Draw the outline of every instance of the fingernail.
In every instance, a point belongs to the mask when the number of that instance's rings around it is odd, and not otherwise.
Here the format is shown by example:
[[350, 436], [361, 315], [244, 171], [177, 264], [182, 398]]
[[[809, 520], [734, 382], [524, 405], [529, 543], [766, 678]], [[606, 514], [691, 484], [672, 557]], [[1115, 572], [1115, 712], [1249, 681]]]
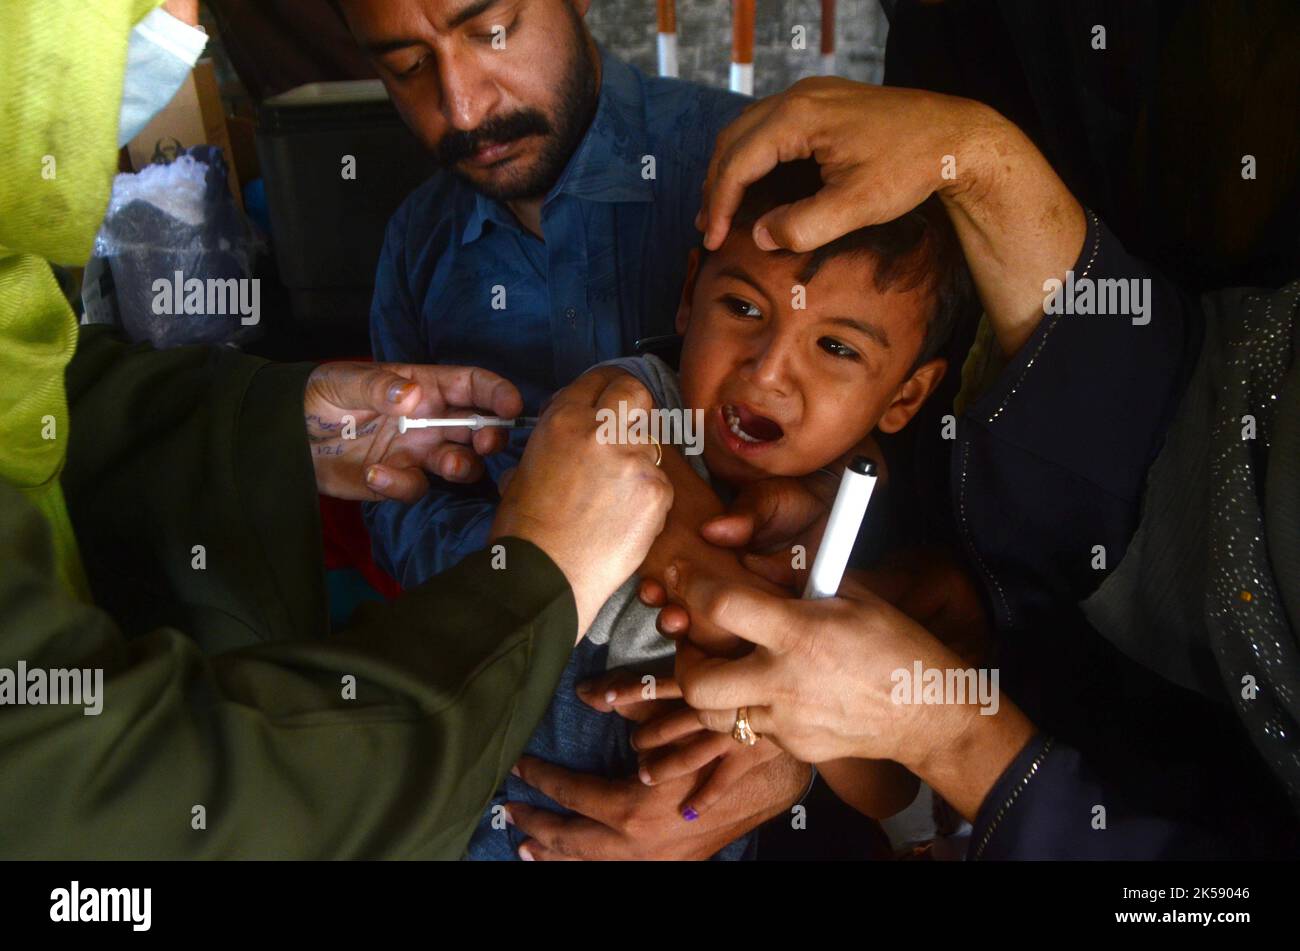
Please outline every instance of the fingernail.
[[688, 822], [692, 822], [699, 818], [699, 813], [692, 807], [688, 806], [683, 810], [682, 815], [683, 819]]
[[535, 860], [530, 851], [527, 845], [521, 845], [519, 848], [518, 853], [521, 860], [527, 862], [531, 862]]
[[766, 226], [759, 225], [754, 228], [753, 237], [755, 244], [762, 250], [768, 251], [775, 250], [777, 246]]
[[605, 702], [611, 705], [614, 705], [618, 696], [617, 692], [613, 690], [608, 690], [604, 696]]
[[579, 696], [586, 697], [591, 695], [593, 691], [593, 685], [588, 682], [584, 682], [577, 685], [576, 690]]
[[675, 563], [667, 565], [664, 572], [665, 581], [670, 589], [676, 589], [679, 578], [679, 573]]
[[389, 403], [400, 403], [411, 391], [415, 385], [411, 380], [403, 383], [393, 383], [388, 390], [387, 396]]
[[461, 474], [462, 467], [462, 463], [460, 459], [453, 456], [446, 459], [443, 464], [443, 473], [446, 478], [452, 478]]
[[507, 806], [502, 806], [502, 813], [507, 824], [513, 826], [515, 823], [514, 817]]
[[387, 487], [391, 481], [390, 477], [387, 473], [377, 466], [371, 466], [366, 470], [365, 479], [367, 484], [375, 488], [381, 489]]
[[521, 778], [521, 773], [517, 764], [511, 767], [510, 772], [513, 775]]
[[653, 781], [652, 776], [647, 768], [642, 767], [638, 772], [638, 777], [643, 784], [647, 786], [653, 786]]

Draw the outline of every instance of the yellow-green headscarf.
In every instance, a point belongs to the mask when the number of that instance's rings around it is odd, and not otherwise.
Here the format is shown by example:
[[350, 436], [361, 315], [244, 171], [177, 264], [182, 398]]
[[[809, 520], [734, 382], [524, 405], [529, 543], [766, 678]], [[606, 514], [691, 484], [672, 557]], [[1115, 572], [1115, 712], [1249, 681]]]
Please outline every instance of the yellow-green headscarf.
[[51, 272], [49, 264], [84, 265], [105, 210], [116, 165], [118, 125], [128, 39], [133, 26], [162, 0], [14, 0], [0, 3], [0, 477], [18, 486], [42, 511], [51, 525], [60, 573], [69, 590], [86, 598], [85, 582], [59, 482], [66, 451], [69, 424], [63, 373], [76, 345], [77, 323]]

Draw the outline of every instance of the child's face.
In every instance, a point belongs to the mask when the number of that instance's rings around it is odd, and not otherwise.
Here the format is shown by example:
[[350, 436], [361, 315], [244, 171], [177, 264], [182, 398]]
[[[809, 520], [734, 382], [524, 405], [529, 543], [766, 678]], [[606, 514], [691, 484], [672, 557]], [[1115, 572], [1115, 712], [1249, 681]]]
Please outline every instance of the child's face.
[[676, 326], [685, 335], [680, 370], [685, 406], [704, 409], [704, 459], [712, 475], [736, 484], [772, 475], [803, 475], [840, 458], [875, 428], [891, 433], [903, 427], [944, 375], [944, 361], [933, 360], [907, 375], [921, 348], [930, 304], [926, 288], [881, 293], [874, 288], [871, 258], [862, 254], [828, 258], [799, 294], [799, 275], [808, 257], [764, 252], [754, 245], [748, 229], [737, 229], [699, 266], [699, 252], [693, 252]]

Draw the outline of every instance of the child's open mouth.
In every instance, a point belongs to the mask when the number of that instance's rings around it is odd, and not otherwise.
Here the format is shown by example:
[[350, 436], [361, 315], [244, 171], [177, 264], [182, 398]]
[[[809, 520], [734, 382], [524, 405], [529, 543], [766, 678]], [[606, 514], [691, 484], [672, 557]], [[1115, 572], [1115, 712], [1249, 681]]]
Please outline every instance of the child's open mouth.
[[737, 442], [732, 448], [738, 450], [755, 448], [778, 441], [784, 436], [783, 428], [775, 421], [752, 411], [743, 404], [723, 404], [721, 411], [726, 430]]

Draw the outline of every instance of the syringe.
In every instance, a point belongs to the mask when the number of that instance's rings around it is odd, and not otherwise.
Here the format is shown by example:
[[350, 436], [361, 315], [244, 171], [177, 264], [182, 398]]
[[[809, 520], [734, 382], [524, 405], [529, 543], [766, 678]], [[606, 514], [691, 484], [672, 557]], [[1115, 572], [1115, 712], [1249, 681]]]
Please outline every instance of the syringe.
[[519, 417], [511, 419], [504, 419], [477, 415], [464, 418], [415, 418], [400, 416], [398, 420], [398, 432], [404, 434], [408, 429], [429, 428], [465, 428], [475, 431], [485, 428], [507, 428], [514, 429], [535, 427], [538, 421], [538, 417]]

